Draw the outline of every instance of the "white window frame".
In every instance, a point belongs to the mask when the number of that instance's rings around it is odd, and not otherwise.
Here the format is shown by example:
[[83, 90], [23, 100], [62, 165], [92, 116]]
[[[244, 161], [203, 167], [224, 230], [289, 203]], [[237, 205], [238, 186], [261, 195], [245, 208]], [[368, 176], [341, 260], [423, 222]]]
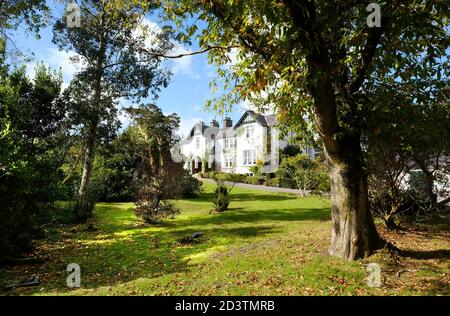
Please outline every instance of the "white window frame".
[[256, 165], [257, 159], [257, 157], [256, 150], [244, 150], [243, 153], [243, 160], [244, 166], [252, 166]]
[[226, 157], [225, 158], [225, 168], [232, 168], [233, 166], [233, 157], [229, 156], [228, 156]]
[[232, 138], [225, 138], [224, 141], [224, 147], [225, 149], [229, 149], [233, 148], [234, 143], [234, 139]]
[[246, 127], [246, 131], [245, 129], [246, 134], [246, 138], [248, 139], [253, 138], [255, 130], [256, 129], [252, 126]]

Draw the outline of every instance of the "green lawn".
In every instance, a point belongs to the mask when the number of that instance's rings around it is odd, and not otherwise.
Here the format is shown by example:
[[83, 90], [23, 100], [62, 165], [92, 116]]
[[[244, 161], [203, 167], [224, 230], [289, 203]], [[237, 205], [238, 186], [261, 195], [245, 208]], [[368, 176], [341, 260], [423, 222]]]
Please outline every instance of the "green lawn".
[[[205, 192], [200, 198], [176, 201], [182, 213], [175, 219], [166, 221], [163, 226], [147, 226], [134, 216], [132, 203], [101, 203], [96, 206], [94, 223], [98, 231], [87, 231], [87, 224], [51, 229], [48, 239], [37, 243], [36, 256], [49, 256], [44, 265], [7, 267], [0, 272], [1, 280], [38, 275], [43, 283], [36, 288], [18, 289], [15, 293], [7, 292], [3, 294], [67, 295], [356, 295], [449, 294], [448, 252], [422, 258], [414, 252], [410, 257], [398, 258], [394, 266], [389, 260], [385, 262], [382, 254], [368, 260], [349, 263], [328, 256], [326, 252], [330, 236], [330, 200], [318, 197], [298, 197], [261, 191], [252, 191], [235, 188], [232, 193], [232, 201], [229, 211], [219, 214], [210, 214], [212, 190], [212, 184], [205, 184]], [[383, 263], [383, 285], [380, 289], [369, 288], [365, 281], [365, 265], [373, 260]], [[82, 288], [74, 290], [66, 286], [66, 266], [70, 263], [78, 263], [82, 270]], [[449, 249], [448, 239], [439, 237], [442, 233], [438, 232], [435, 239], [423, 238], [431, 252]], [[184, 246], [177, 243], [178, 239], [199, 231], [205, 233], [202, 242], [194, 245]]]

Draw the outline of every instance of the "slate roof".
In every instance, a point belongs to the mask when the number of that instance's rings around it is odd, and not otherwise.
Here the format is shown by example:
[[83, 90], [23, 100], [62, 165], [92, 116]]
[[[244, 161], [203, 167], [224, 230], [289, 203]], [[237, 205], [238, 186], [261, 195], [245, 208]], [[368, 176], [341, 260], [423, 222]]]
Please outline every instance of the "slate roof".
[[215, 139], [221, 139], [227, 137], [234, 137], [236, 134], [235, 128], [240, 125], [240, 124], [247, 115], [251, 115], [255, 121], [256, 121], [260, 124], [265, 127], [269, 127], [274, 126], [277, 122], [277, 114], [273, 114], [265, 115], [257, 114], [251, 110], [247, 110], [233, 127], [223, 128], [212, 127], [207, 125], [201, 121], [195, 124], [190, 131], [189, 136], [185, 138], [181, 143], [185, 144], [189, 143], [194, 134], [195, 128], [197, 127], [202, 130], [202, 136], [207, 128], [217, 129], [217, 135], [215, 132]]

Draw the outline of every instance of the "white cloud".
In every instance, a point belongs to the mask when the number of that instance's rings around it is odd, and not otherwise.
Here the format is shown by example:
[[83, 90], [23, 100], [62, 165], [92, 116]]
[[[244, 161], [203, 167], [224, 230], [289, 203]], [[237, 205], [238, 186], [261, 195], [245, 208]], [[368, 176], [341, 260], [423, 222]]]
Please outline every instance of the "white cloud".
[[78, 55], [72, 51], [65, 52], [67, 51], [61, 51], [57, 49], [53, 48], [49, 48], [48, 52], [50, 52], [45, 60], [52, 68], [57, 68], [58, 70], [61, 68], [63, 76], [64, 82], [67, 83], [71, 81], [75, 74], [82, 69], [83, 65], [81, 62], [74, 62], [73, 59]]
[[26, 73], [27, 77], [29, 77], [32, 81], [35, 77], [36, 72], [35, 69], [38, 64], [37, 62], [33, 63], [30, 63], [26, 65]]
[[44, 56], [40, 56], [42, 61], [38, 61], [31, 63], [27, 64], [26, 71], [27, 75], [30, 79], [34, 79], [35, 75], [35, 69], [38, 64], [42, 63], [49, 67], [53, 70], [60, 71], [61, 69], [63, 78], [62, 89], [68, 88], [70, 82], [73, 78], [76, 72], [80, 71], [84, 65], [80, 62], [75, 62], [71, 59], [77, 56], [76, 52], [71, 51], [67, 52], [63, 51], [53, 48], [49, 48]]
[[123, 110], [119, 110], [118, 119], [121, 123], [121, 129], [124, 130], [132, 123], [132, 119], [131, 118], [127, 113], [127, 112]]
[[[158, 36], [161, 32], [160, 26], [156, 23], [151, 21], [147, 18], [144, 18], [141, 23], [140, 27], [134, 31], [134, 36], [140, 36], [145, 33], [147, 38], [145, 42], [145, 46], [149, 49], [156, 48], [158, 45]], [[198, 79], [200, 78], [199, 74], [193, 71], [193, 56], [187, 56], [183, 57], [169, 60], [168, 62], [174, 74], [182, 74], [187, 75], [194, 79]], [[177, 55], [186, 54], [192, 53], [192, 51], [184, 47], [181, 43], [173, 42], [174, 48], [167, 54], [173, 56]]]
[[[196, 74], [193, 70], [193, 56], [186, 56], [172, 60], [172, 70], [174, 74], [184, 74], [189, 75], [194, 78], [198, 78], [198, 74]], [[193, 52], [187, 49], [182, 45], [178, 43], [176, 43], [174, 47], [170, 53], [173, 55], [177, 55], [186, 54], [192, 53]]]

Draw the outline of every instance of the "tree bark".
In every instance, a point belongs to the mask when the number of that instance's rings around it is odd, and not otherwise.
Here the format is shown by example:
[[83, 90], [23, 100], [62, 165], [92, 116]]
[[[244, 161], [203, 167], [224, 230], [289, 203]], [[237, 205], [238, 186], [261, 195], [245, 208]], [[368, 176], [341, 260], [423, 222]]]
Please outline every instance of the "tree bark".
[[[77, 215], [80, 221], [83, 221], [91, 217], [95, 202], [92, 198], [90, 190], [93, 163], [95, 156], [95, 144], [98, 124], [99, 120], [98, 111], [101, 108], [102, 94], [103, 63], [105, 59], [106, 45], [106, 39], [104, 34], [103, 34], [100, 41], [100, 45], [96, 63], [96, 70], [94, 84], [95, 95], [93, 100], [95, 109], [96, 109], [93, 114], [95, 114], [95, 118], [91, 120], [87, 131], [85, 147], [85, 157], [82, 178], [78, 194], [78, 200], [76, 206]], [[102, 25], [104, 16], [101, 15]]]
[[78, 194], [78, 199], [76, 207], [77, 215], [79, 220], [83, 221], [87, 219], [92, 216], [93, 202], [90, 195], [90, 187], [92, 172], [93, 162], [95, 154], [95, 141], [97, 129], [97, 124], [92, 122], [88, 129], [86, 137], [85, 152], [84, 162], [83, 169], [82, 177]]
[[426, 192], [430, 201], [430, 202], [433, 207], [436, 206], [437, 202], [437, 194], [435, 194], [434, 189], [434, 178], [433, 174], [428, 168], [426, 161], [426, 159], [422, 159], [415, 155], [414, 160], [420, 168], [424, 174], [425, 178], [426, 186]]
[[365, 258], [372, 254], [374, 250], [378, 249], [381, 245], [380, 239], [377, 233], [368, 205], [367, 181], [361, 173], [355, 170], [353, 166], [339, 164], [335, 164], [331, 167], [332, 215], [332, 234], [331, 245], [329, 251], [330, 254], [350, 261], [360, 258]]

